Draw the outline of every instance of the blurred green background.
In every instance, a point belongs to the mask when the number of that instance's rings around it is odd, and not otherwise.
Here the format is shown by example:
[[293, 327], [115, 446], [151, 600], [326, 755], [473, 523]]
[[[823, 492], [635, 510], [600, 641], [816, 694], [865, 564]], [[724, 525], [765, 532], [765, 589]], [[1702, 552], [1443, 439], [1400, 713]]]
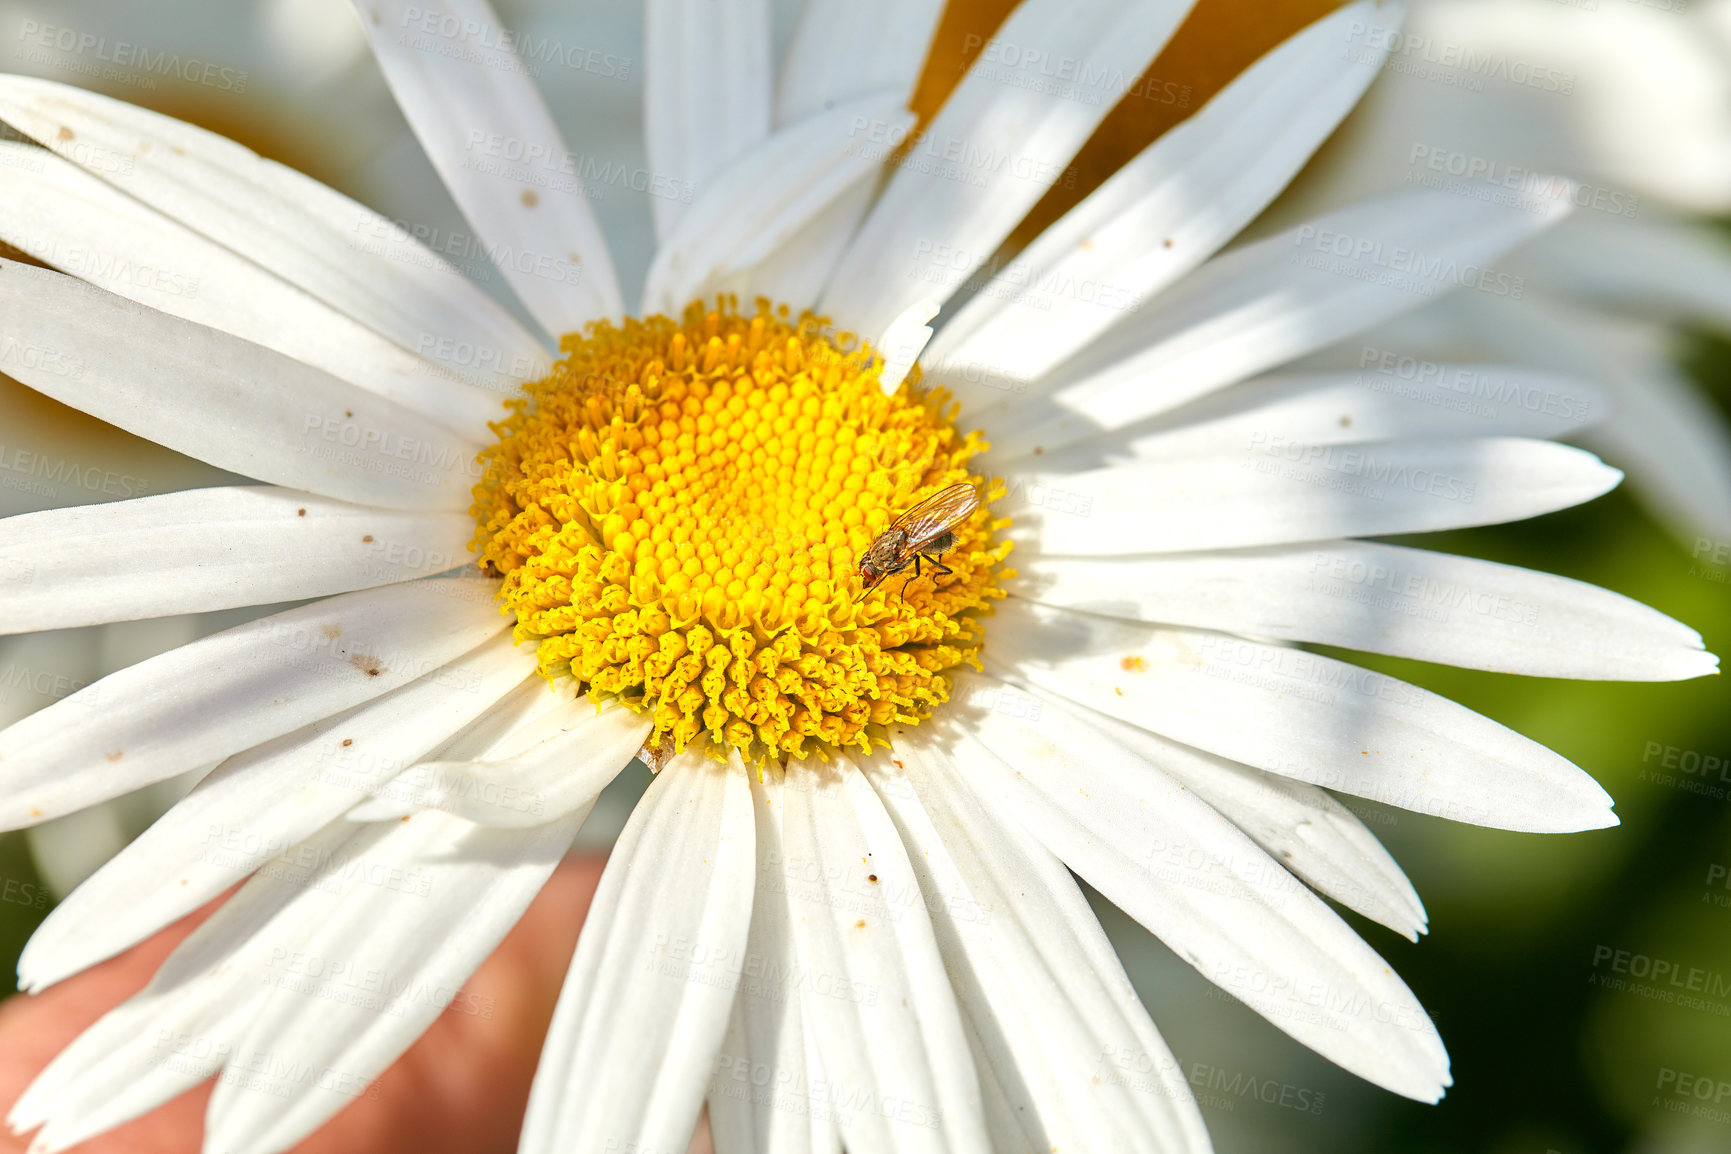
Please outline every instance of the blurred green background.
[[[1525, 679], [1350, 656], [1449, 697], [1552, 747], [1594, 775], [1617, 798], [1619, 828], [1551, 838], [1487, 831], [1346, 799], [1405, 867], [1431, 913], [1431, 933], [1415, 945], [1347, 914], [1433, 1012], [1453, 1059], [1455, 1089], [1435, 1108], [1402, 1101], [1331, 1067], [1210, 986], [1136, 926], [1099, 903], [1135, 981], [1194, 1084], [1220, 1151], [1230, 1154], [1381, 1151], [1510, 1154], [1681, 1154], [1731, 1149], [1731, 698], [1721, 677], [1680, 684], [1634, 685]], [[400, 217], [450, 227], [458, 221], [354, 38], [342, 0], [135, 0], [59, 0], [52, 9], [0, 0], [0, 65], [91, 87], [213, 127]], [[1715, 652], [1731, 651], [1731, 571], [1691, 557], [1692, 545], [1664, 532], [1623, 489], [1587, 506], [1522, 524], [1429, 537], [1414, 543], [1568, 575], [1625, 593], [1697, 627]], [[55, 65], [21, 61], [17, 44], [28, 21], [52, 21], [158, 47], [179, 47], [245, 73], [244, 92], [175, 82], [104, 85]], [[0, 445], [106, 462], [152, 480], [152, 492], [215, 481], [211, 470], [88, 421], [0, 379]], [[542, 83], [574, 148], [640, 161], [638, 91], [580, 75], [550, 75]], [[0, 643], [0, 704], [14, 717], [99, 672], [90, 637], [46, 638], [24, 658], [12, 642]], [[637, 57], [637, 5], [519, 0], [498, 5], [509, 23], [576, 29], [583, 43]], [[47, 911], [46, 890], [21, 834], [0, 835], [0, 970], [11, 973], [21, 946]], [[1731, 415], [1731, 341], [1705, 327], [1678, 328], [1674, 356], [1724, 414]], [[647, 206], [616, 197], [596, 204], [633, 294], [649, 251]], [[0, 515], [94, 498], [95, 494], [37, 492], [0, 488]], [[1677, 987], [1636, 974], [1650, 965], [1703, 972], [1695, 1003], [1679, 1003]], [[779, 5], [777, 33], [785, 39], [794, 5]]]

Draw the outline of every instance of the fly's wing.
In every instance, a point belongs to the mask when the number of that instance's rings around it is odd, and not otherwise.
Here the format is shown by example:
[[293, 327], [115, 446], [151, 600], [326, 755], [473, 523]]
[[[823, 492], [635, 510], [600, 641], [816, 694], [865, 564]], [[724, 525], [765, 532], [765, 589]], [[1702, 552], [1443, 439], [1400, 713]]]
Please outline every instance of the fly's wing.
[[904, 530], [908, 537], [901, 553], [908, 557], [922, 550], [926, 544], [957, 524], [975, 511], [981, 503], [978, 489], [972, 483], [962, 482], [943, 489], [916, 504], [895, 521], [892, 527]]

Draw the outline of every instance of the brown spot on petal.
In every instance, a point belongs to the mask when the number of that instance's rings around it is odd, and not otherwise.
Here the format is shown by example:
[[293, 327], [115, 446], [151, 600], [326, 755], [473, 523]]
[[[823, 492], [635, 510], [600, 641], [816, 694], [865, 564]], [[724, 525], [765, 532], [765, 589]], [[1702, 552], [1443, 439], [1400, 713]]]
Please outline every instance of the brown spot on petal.
[[364, 543], [370, 543], [374, 540], [373, 536], [369, 534], [370, 535], [364, 535], [362, 539]]
[[1120, 665], [1122, 669], [1128, 672], [1146, 672], [1148, 665], [1146, 659], [1139, 655], [1131, 654], [1121, 659]]
[[334, 640], [340, 636], [342, 632], [342, 628], [340, 624], [334, 623], [328, 623], [321, 627], [321, 633], [328, 640]]
[[868, 877], [868, 881], [875, 884], [879, 881], [878, 875], [874, 874], [870, 874]]
[[530, 208], [537, 207], [539, 200], [538, 194], [531, 189], [526, 189], [522, 191], [520, 199], [525, 206]]
[[120, 760], [124, 755], [124, 750], [116, 750], [106, 755], [106, 760], [112, 763]]
[[347, 747], [353, 745], [353, 739], [344, 739], [341, 743], [342, 747]]
[[306, 508], [299, 508], [297, 511], [297, 515], [302, 517], [306, 516], [307, 512]]
[[862, 919], [856, 923], [856, 928], [861, 929], [865, 929], [867, 924], [866, 921]]
[[362, 670], [369, 676], [378, 676], [386, 671], [386, 667], [376, 657], [358, 654], [349, 657], [349, 663], [358, 669]]
[[74, 131], [68, 126], [63, 125], [58, 128], [56, 139], [59, 141], [65, 142], [74, 139], [75, 135]]

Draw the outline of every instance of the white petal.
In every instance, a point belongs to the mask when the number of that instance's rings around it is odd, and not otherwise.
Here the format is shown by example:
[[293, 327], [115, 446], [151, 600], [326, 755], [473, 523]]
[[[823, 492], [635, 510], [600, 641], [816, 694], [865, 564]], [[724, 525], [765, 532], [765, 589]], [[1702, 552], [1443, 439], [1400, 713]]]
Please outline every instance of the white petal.
[[[785, 885], [801, 966], [800, 996], [815, 1033], [831, 1102], [857, 1104], [837, 1118], [849, 1154], [912, 1154], [919, 1151], [984, 1152], [989, 1150], [979, 1087], [956, 1001], [906, 849], [879, 799], [851, 761], [842, 760], [831, 773], [796, 766], [784, 784]], [[872, 1108], [883, 1101], [898, 1104], [893, 1111]]]
[[1149, 1019], [1093, 913], [1063, 864], [967, 784], [968, 768], [941, 751], [940, 743], [905, 732], [894, 750], [862, 763], [908, 849], [960, 1005], [1031, 1149], [1134, 1154], [1147, 1150], [1209, 1152], [1208, 1135], [1180, 1067]]
[[934, 332], [928, 324], [939, 312], [939, 304], [934, 300], [927, 298], [914, 303], [895, 320], [881, 338], [878, 346], [884, 360], [880, 383], [885, 395], [893, 395], [914, 365]]
[[[344, 868], [382, 835], [386, 827], [339, 827], [326, 829], [296, 848], [296, 858], [253, 878], [177, 947], [144, 990], [109, 1013], [51, 1062], [14, 1107], [7, 1121], [20, 1130], [46, 1121], [32, 1148], [58, 1150], [141, 1115], [221, 1071], [235, 1053], [235, 1044], [267, 981], [280, 981], [303, 943], [363, 884], [361, 871]], [[259, 1053], [260, 1083], [280, 1092], [309, 1089], [315, 1070], [290, 1071]]]
[[581, 185], [564, 174], [573, 157], [500, 21], [486, 0], [353, 0], [392, 93], [446, 187], [485, 244], [490, 258], [528, 310], [553, 336], [582, 331], [587, 321], [623, 316], [623, 302], [607, 245]]
[[1582, 450], [1549, 442], [1508, 438], [1379, 442], [1358, 445], [1306, 445], [1258, 432], [1240, 452], [1113, 466], [1088, 472], [1011, 474], [1009, 493], [993, 511], [1016, 518], [1014, 535], [1048, 554], [1109, 555], [1182, 552], [1448, 529], [1515, 521], [1590, 501], [1613, 488], [1623, 475]]
[[915, 121], [912, 114], [901, 109], [894, 95], [880, 92], [812, 117], [761, 142], [709, 178], [691, 206], [670, 229], [650, 267], [642, 312], [675, 315], [689, 301], [703, 295], [710, 282], [758, 264], [811, 224], [877, 170], [885, 153], [867, 143], [862, 125], [887, 122], [904, 131]]
[[[516, 922], [555, 869], [586, 813], [585, 809], [533, 830], [486, 830], [442, 814], [427, 814], [394, 826], [388, 835], [346, 865], [367, 877], [393, 880], [361, 887], [296, 948], [315, 964], [281, 964], [238, 1040], [229, 1075], [219, 1080], [209, 1106], [205, 1130], [207, 1146], [240, 1154], [269, 1154], [290, 1148], [359, 1095], [448, 1007], [459, 1013], [492, 1015], [484, 998], [460, 988]], [[287, 1095], [261, 1093], [244, 1077], [258, 1068], [251, 1055], [268, 1055], [271, 1065], [320, 1072], [315, 1085]]]
[[[759, 144], [770, 133], [770, 15], [767, 0], [646, 0], [645, 15], [644, 133], [649, 168], [676, 189], [706, 194], [714, 177]], [[684, 196], [653, 196], [650, 203], [658, 242], [670, 242], [691, 198]]]
[[1028, 0], [1016, 6], [995, 35], [995, 43], [1038, 48], [1044, 59], [1079, 62], [1090, 78], [1073, 86], [1019, 85], [1024, 77], [981, 56], [908, 152], [836, 272], [820, 308], [847, 329], [881, 333], [908, 306], [934, 292], [928, 273], [948, 282], [937, 294], [945, 298], [971, 270], [983, 264], [1034, 204], [1064, 177], [1067, 166], [1107, 113], [1144, 71], [1192, 6], [1190, 0]]
[[303, 599], [413, 579], [467, 564], [474, 519], [461, 512], [404, 512], [353, 505], [298, 491], [264, 486], [197, 489], [104, 504], [49, 510], [0, 520], [0, 633], [44, 630]]
[[23, 76], [0, 76], [0, 118], [82, 167], [323, 300], [406, 348], [499, 389], [537, 372], [547, 357], [536, 339], [480, 289], [390, 220], [320, 183], [208, 131], [117, 100], [53, 82]]
[[[1177, 782], [1076, 718], [1049, 706], [1028, 722], [995, 710], [980, 710], [957, 731], [963, 747], [976, 742], [1005, 761], [974, 755], [966, 761], [973, 779], [1005, 803], [1066, 864], [1213, 982], [1318, 1053], [1377, 1085], [1422, 1101], [1436, 1101], [1449, 1083], [1447, 1056], [1430, 1019], [1404, 983], [1345, 923], [1227, 820]], [[969, 689], [981, 688], [977, 674], [960, 677]]]
[[1216, 633], [1158, 628], [1042, 607], [1012, 597], [1002, 604], [992, 626], [995, 658], [988, 664], [1083, 705], [1214, 754], [1305, 782], [1472, 824], [1532, 832], [1570, 832], [1616, 824], [1609, 796], [1588, 775], [1552, 751], [1466, 708], [1401, 681], [1318, 655]]
[[471, 437], [487, 438], [487, 421], [505, 416], [501, 396], [471, 387], [449, 371], [415, 355], [320, 300], [60, 158], [28, 145], [0, 142], [0, 238], [52, 266], [152, 308], [246, 339], [333, 374]]
[[1091, 613], [1226, 631], [1257, 637], [1325, 644], [1486, 670], [1550, 677], [1666, 680], [1711, 674], [1717, 665], [1694, 630], [1625, 596], [1563, 577], [1466, 557], [1368, 542], [1328, 541], [1307, 545], [1196, 555], [1112, 559], [1040, 558], [1018, 560], [1016, 592], [1035, 600]]
[[[433, 748], [428, 759], [452, 761], [499, 761], [516, 757], [543, 740], [563, 732], [571, 715], [569, 710], [575, 688], [568, 682], [556, 687], [537, 676], [525, 680], [486, 712]], [[412, 761], [395, 761], [388, 767], [390, 776], [409, 767]], [[384, 778], [369, 776], [367, 789], [378, 782]]]
[[355, 821], [393, 820], [424, 809], [438, 809], [483, 826], [529, 829], [590, 805], [637, 753], [652, 729], [652, 719], [619, 706], [597, 714], [595, 704], [581, 697], [560, 710], [562, 732], [544, 740], [508, 761], [421, 761], [390, 780], [377, 783], [375, 800], [358, 806], [347, 815]]
[[38, 392], [141, 436], [214, 465], [267, 481], [344, 500], [395, 508], [466, 508], [478, 473], [478, 444], [375, 394], [261, 346], [142, 306], [56, 272], [0, 259], [0, 369]]
[[229, 759], [54, 910], [28, 943], [18, 965], [22, 986], [37, 991], [116, 954], [194, 910], [338, 818], [361, 797], [477, 717], [493, 709], [507, 693], [534, 675], [533, 655], [513, 647], [509, 634], [501, 634], [446, 666], [372, 702], [294, 731]]
[[1289, 871], [1325, 895], [1413, 940], [1426, 930], [1427, 915], [1416, 892], [1394, 859], [1355, 815], [1325, 790], [1205, 753], [1116, 720], [1072, 705], [1069, 710], [1112, 736], [1119, 743], [1183, 784], [1243, 831]]
[[1055, 367], [1147, 299], [1204, 261], [1252, 221], [1296, 174], [1377, 76], [1404, 14], [1402, 5], [1359, 0], [1310, 25], [1258, 60], [1193, 116], [1161, 136], [1040, 236], [963, 307], [935, 342], [926, 367], [946, 379], [960, 375], [957, 398], [970, 408], [970, 365], [1031, 381]]
[[941, 0], [887, 0], [867, 6], [852, 0], [806, 0], [787, 52], [776, 94], [776, 126], [783, 127], [883, 87], [894, 90], [898, 104], [910, 100], [944, 6]]
[[708, 1093], [708, 1115], [717, 1154], [841, 1154], [840, 1136], [831, 1117], [835, 1104], [825, 1100], [821, 1071], [809, 1051], [816, 1045], [798, 991], [800, 964], [789, 921], [782, 828], [783, 795], [781, 773], [773, 768], [762, 776], [741, 767], [751, 788], [755, 816], [757, 877], [746, 956], [733, 1009]]
[[1040, 456], [1038, 465], [1046, 471], [1097, 468], [1109, 459], [1155, 460], [1231, 451], [1272, 438], [1317, 445], [1412, 439], [1506, 436], [1552, 439], [1572, 435], [1604, 420], [1610, 409], [1607, 391], [1582, 379], [1500, 365], [1422, 363], [1413, 358], [1391, 358], [1389, 372], [1381, 369], [1378, 350], [1371, 349], [1363, 357], [1376, 368], [1358, 372], [1281, 375], [1238, 384], [1166, 413]]
[[1097, 431], [1118, 428], [1297, 358], [1462, 286], [1502, 301], [1525, 290], [1523, 281], [1488, 265], [1567, 213], [1566, 197], [1541, 204], [1537, 213], [1437, 190], [1421, 189], [1372, 198], [1212, 260], [1136, 312], [1033, 388], [1039, 396], [990, 419], [994, 447], [1008, 459], [1042, 444], [1049, 451]]
[[727, 1023], [747, 939], [755, 876], [753, 811], [744, 772], [691, 754], [659, 772], [614, 848], [588, 913], [531, 1090], [520, 1149], [525, 1154], [548, 1154], [576, 1150], [679, 1150], [689, 1142]]
[[733, 292], [745, 301], [761, 294], [777, 301], [816, 301], [872, 203], [879, 183], [877, 170], [858, 181], [799, 230], [788, 236], [781, 246], [756, 265], [716, 281], [717, 291]]
[[495, 582], [478, 579], [430, 579], [377, 590], [344, 594], [238, 626], [117, 672], [0, 732], [0, 829], [17, 828], [60, 815], [233, 754], [376, 697], [445, 665], [506, 626], [493, 601]]

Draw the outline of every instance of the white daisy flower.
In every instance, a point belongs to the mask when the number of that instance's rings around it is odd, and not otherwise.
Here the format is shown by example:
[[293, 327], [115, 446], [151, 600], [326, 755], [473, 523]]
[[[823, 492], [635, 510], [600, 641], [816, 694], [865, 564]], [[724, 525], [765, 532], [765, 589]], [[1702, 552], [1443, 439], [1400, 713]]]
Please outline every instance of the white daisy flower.
[[[1070, 875], [1073, 870], [1222, 988], [1328, 1059], [1393, 1092], [1433, 1102], [1450, 1082], [1442, 1040], [1410, 991], [1324, 897], [1416, 939], [1426, 915], [1398, 866], [1329, 790], [1498, 828], [1553, 832], [1614, 825], [1610, 798], [1579, 768], [1499, 725], [1416, 687], [1296, 647], [1310, 642], [1531, 675], [1663, 681], [1715, 670], [1696, 633], [1621, 596], [1554, 576], [1354, 538], [1506, 522], [1591, 500], [1620, 477], [1587, 453], [1548, 441], [1569, 423], [1517, 407], [1488, 428], [1440, 419], [1430, 398], [1362, 389], [1349, 375], [1259, 376], [1490, 270], [1499, 256], [1557, 218], [1422, 189], [1361, 203], [1220, 257], [1214, 255], [1277, 194], [1365, 90], [1399, 6], [1357, 2], [1285, 42], [1048, 229], [1018, 260], [957, 294], [1053, 182], [1188, 11], [1173, 0], [1023, 0], [929, 126], [904, 110], [939, 11], [935, 2], [810, 2], [777, 78], [761, 2], [655, 0], [648, 9], [646, 132], [659, 243], [641, 306], [628, 317], [604, 239], [513, 39], [482, 0], [360, 3], [376, 57], [431, 160], [526, 311], [560, 353], [389, 222], [324, 187], [192, 126], [44, 80], [0, 79], [0, 116], [48, 149], [0, 148], [0, 236], [51, 264], [62, 243], [197, 277], [201, 291], [170, 300], [110, 265], [0, 267], [7, 372], [92, 415], [258, 481], [0, 521], [1, 626], [12, 633], [295, 599], [309, 602], [126, 668], [0, 732], [0, 829], [40, 823], [186, 770], [215, 766], [187, 798], [53, 911], [19, 965], [37, 991], [131, 946], [242, 882], [137, 995], [103, 1018], [46, 1069], [8, 1116], [48, 1152], [111, 1128], [214, 1076], [205, 1148], [254, 1154], [291, 1147], [353, 1098], [429, 1025], [539, 891], [609, 780], [641, 749], [660, 769], [617, 842], [579, 940], [528, 1104], [523, 1151], [683, 1150], [706, 1103], [718, 1151], [1207, 1150], [1196, 1102]], [[1075, 65], [1073, 83], [1029, 83], [1005, 61], [1025, 47]], [[897, 538], [911, 509], [952, 489], [947, 514]]]
[[1687, 545], [1731, 540], [1731, 425], [1675, 364], [1679, 328], [1696, 324], [1731, 333], [1731, 245], [1705, 218], [1731, 212], [1731, 72], [1724, 67], [1731, 8], [1721, 3], [1570, 4], [1549, 0], [1416, 0], [1381, 78], [1316, 165], [1274, 214], [1291, 222], [1332, 205], [1405, 187], [1427, 186], [1521, 202], [1544, 190], [1555, 173], [1575, 178], [1574, 213], [1507, 262], [1527, 288], [1518, 304], [1461, 293], [1368, 338], [1365, 342], [1443, 361], [1467, 356], [1503, 359], [1595, 382], [1613, 399], [1617, 418], [1590, 431], [1583, 440], [1629, 470], [1634, 493]]

